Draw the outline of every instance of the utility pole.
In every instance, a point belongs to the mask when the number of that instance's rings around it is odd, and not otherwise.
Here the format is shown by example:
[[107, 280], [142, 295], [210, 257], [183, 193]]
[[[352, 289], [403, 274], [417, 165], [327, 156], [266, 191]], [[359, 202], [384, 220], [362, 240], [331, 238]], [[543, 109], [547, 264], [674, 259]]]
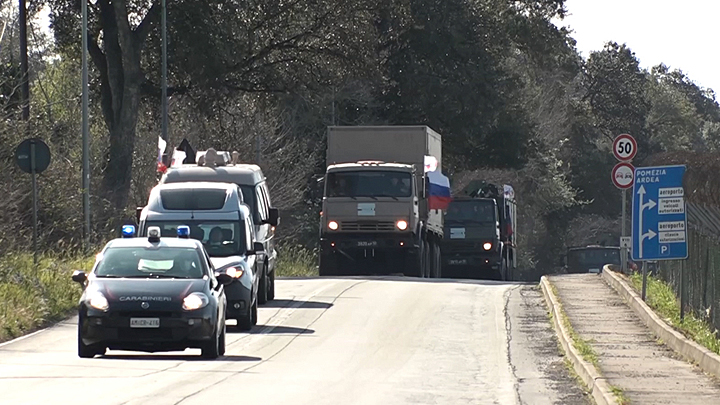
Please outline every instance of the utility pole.
[[22, 110], [22, 118], [24, 121], [28, 121], [30, 112], [29, 105], [29, 69], [27, 43], [27, 13], [26, 0], [19, 0], [19, 14], [20, 36], [20, 49], [21, 65], [22, 79], [21, 88]]
[[84, 243], [86, 252], [90, 250], [90, 200], [89, 196], [90, 178], [89, 151], [89, 118], [88, 69], [87, 52], [88, 54], [88, 21], [87, 0], [81, 0], [82, 16], [82, 158], [83, 162], [82, 177], [83, 201], [84, 218], [85, 222]]
[[162, 49], [162, 81], [161, 85], [162, 89], [162, 138], [168, 143], [168, 113], [167, 90], [167, 17], [166, 0], [161, 0], [161, 6], [162, 10], [161, 23]]

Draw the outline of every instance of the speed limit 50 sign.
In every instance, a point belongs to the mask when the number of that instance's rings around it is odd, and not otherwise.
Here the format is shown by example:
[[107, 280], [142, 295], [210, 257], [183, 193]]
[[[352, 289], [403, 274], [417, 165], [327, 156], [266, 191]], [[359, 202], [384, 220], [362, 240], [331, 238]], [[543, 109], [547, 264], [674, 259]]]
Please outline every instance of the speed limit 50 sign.
[[631, 135], [627, 134], [621, 134], [614, 139], [613, 146], [613, 151], [614, 155], [619, 161], [624, 162], [632, 160], [635, 156], [637, 152], [637, 142]]

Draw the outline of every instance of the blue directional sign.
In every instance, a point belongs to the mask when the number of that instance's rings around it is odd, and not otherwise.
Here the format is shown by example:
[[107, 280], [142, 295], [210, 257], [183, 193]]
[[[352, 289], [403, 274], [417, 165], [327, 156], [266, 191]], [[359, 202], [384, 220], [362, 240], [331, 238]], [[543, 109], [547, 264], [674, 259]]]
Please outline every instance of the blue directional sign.
[[635, 168], [634, 176], [632, 222], [632, 259], [636, 261], [673, 260], [688, 258], [687, 237], [687, 225], [683, 186], [683, 177], [686, 169], [684, 165], [670, 166], [646, 167]]

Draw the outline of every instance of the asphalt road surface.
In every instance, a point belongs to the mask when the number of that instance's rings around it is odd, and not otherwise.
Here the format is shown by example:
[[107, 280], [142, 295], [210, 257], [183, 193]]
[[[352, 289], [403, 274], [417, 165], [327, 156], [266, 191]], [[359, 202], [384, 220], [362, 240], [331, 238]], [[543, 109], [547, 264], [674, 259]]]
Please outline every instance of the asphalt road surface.
[[258, 325], [249, 333], [236, 332], [228, 324], [227, 353], [217, 360], [201, 360], [196, 348], [177, 353], [152, 354], [110, 351], [103, 357], [80, 359], [76, 353], [76, 317], [27, 337], [0, 345], [0, 404], [153, 404], [214, 404], [231, 403], [266, 404], [585, 404], [590, 403], [564, 365], [540, 295], [535, 286], [493, 282], [446, 280], [416, 280], [399, 277], [376, 278], [300, 279], [277, 280], [277, 299], [260, 308]]

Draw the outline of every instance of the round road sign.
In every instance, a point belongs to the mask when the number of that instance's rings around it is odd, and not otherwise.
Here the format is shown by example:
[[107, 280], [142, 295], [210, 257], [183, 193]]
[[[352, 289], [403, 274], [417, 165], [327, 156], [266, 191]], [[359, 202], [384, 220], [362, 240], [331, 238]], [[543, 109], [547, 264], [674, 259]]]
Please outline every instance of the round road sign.
[[50, 151], [46, 143], [38, 138], [30, 138], [25, 140], [17, 147], [15, 155], [15, 160], [20, 169], [27, 173], [32, 173], [31, 160], [31, 153], [34, 149], [35, 173], [40, 173], [47, 169], [50, 163]]
[[634, 166], [629, 163], [625, 162], [620, 162], [613, 167], [612, 174], [612, 180], [614, 184], [617, 188], [623, 189], [627, 189], [632, 187], [634, 182]]
[[615, 157], [620, 161], [628, 161], [632, 160], [635, 156], [637, 152], [637, 142], [631, 135], [627, 134], [621, 134], [614, 139], [613, 146], [613, 152]]

